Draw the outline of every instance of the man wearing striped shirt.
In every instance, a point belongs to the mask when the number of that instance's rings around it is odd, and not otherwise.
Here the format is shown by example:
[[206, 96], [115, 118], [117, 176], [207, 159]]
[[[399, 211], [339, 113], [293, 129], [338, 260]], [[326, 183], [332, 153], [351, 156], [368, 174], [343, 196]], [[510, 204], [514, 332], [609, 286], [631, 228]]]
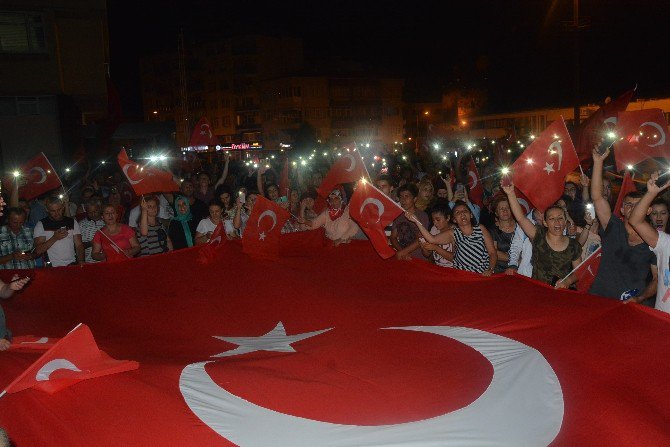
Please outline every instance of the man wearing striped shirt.
[[8, 211], [7, 225], [0, 227], [0, 269], [31, 269], [35, 268], [35, 264], [32, 253], [34, 245], [33, 232], [30, 228], [25, 225], [26, 217], [26, 212], [21, 208], [10, 208]]

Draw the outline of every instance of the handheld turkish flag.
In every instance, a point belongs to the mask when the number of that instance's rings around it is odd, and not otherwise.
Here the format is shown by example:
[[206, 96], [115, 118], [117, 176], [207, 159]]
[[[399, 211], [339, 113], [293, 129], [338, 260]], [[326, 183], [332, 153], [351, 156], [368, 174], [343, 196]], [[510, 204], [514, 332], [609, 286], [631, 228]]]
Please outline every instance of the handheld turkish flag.
[[[22, 175], [26, 178], [26, 183], [19, 187], [19, 196], [28, 200], [32, 199], [57, 188], [62, 187], [62, 183], [55, 170], [43, 152], [42, 152], [21, 166], [20, 171]], [[4, 182], [7, 188], [11, 190], [14, 186], [10, 179], [6, 178]]]
[[634, 94], [635, 89], [626, 92], [617, 98], [605, 104], [595, 111], [591, 116], [581, 123], [575, 134], [575, 148], [580, 162], [591, 159], [594, 146], [600, 142], [607, 132], [615, 130], [617, 123], [617, 113], [625, 111]]
[[41, 337], [30, 335], [26, 335], [24, 336], [17, 336], [13, 337], [9, 350], [14, 350], [46, 351], [54, 346], [61, 338]]
[[514, 183], [537, 208], [543, 211], [557, 201], [562, 194], [566, 175], [578, 166], [579, 162], [573, 145], [563, 119], [561, 118], [556, 120], [537, 138], [532, 142], [524, 152], [514, 163], [511, 168]]
[[84, 380], [137, 369], [139, 368], [139, 362], [124, 360], [115, 360], [99, 349], [88, 326], [80, 324], [47, 351], [4, 389], [3, 393], [15, 393], [30, 388], [35, 388], [52, 394]]
[[471, 158], [468, 169], [468, 175], [469, 179], [468, 181], [469, 191], [468, 195], [469, 199], [480, 207], [483, 207], [483, 198], [484, 190], [473, 158]]
[[141, 167], [136, 163], [130, 160], [124, 148], [119, 153], [117, 158], [120, 167], [137, 196], [157, 192], [163, 192], [178, 191], [179, 187], [173, 179], [172, 174], [156, 167], [148, 166]]
[[289, 169], [288, 156], [284, 160], [279, 182], [279, 189], [280, 195], [284, 195], [288, 196], [290, 186], [289, 179]]
[[577, 278], [576, 289], [581, 292], [588, 292], [588, 291], [593, 283], [598, 271], [602, 255], [601, 247], [599, 247], [572, 271]]
[[289, 212], [285, 210], [274, 202], [264, 198], [259, 195], [257, 198], [243, 234], [242, 242], [243, 246], [243, 252], [254, 256], [270, 258], [279, 258], [279, 241], [280, 233], [286, 221], [290, 216]]
[[341, 184], [346, 183], [356, 182], [362, 178], [369, 180], [369, 176], [359, 151], [355, 149], [348, 148], [344, 155], [333, 164], [330, 170], [318, 189], [319, 194], [323, 197], [328, 197], [332, 190]]
[[622, 112], [618, 113], [617, 132], [619, 138], [614, 144], [617, 170], [624, 170], [627, 166], [636, 164], [647, 159], [656, 157], [666, 159], [670, 158], [670, 140], [668, 136], [668, 124], [661, 109], [649, 109], [629, 112]]
[[102, 235], [101, 240], [101, 245], [106, 258], [106, 262], [119, 262], [124, 261], [130, 259], [122, 249], [115, 243], [101, 230], [99, 230], [100, 234]]
[[206, 264], [214, 260], [217, 250], [224, 245], [225, 237], [224, 230], [223, 221], [220, 221], [215, 228], [211, 235], [209, 240], [200, 250], [198, 261], [202, 264]]
[[349, 208], [350, 216], [357, 222], [368, 238], [379, 255], [384, 259], [390, 258], [396, 254], [395, 250], [389, 246], [385, 232], [385, 227], [391, 224], [403, 211], [396, 203], [369, 182], [361, 180], [358, 183], [357, 187], [352, 196]]
[[206, 117], [202, 117], [195, 126], [188, 144], [189, 148], [190, 147], [215, 146], [217, 143], [216, 139], [211, 129], [211, 126], [209, 122]]
[[621, 211], [622, 206], [624, 197], [631, 192], [637, 191], [631, 175], [629, 171], [626, 171], [622, 183], [616, 203], [614, 207], [614, 213], [618, 218], [623, 218]]

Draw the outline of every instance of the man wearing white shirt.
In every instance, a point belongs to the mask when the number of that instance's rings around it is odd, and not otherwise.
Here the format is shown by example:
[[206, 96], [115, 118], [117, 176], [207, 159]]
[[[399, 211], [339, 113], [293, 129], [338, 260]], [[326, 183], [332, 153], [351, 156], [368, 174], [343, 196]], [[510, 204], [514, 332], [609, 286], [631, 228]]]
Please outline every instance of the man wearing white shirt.
[[64, 216], [65, 206], [64, 201], [56, 196], [52, 196], [47, 199], [46, 205], [48, 216], [37, 223], [34, 230], [35, 254], [40, 255], [46, 252], [53, 267], [65, 266], [77, 263], [83, 264], [85, 261], [84, 250], [79, 223], [73, 218]]

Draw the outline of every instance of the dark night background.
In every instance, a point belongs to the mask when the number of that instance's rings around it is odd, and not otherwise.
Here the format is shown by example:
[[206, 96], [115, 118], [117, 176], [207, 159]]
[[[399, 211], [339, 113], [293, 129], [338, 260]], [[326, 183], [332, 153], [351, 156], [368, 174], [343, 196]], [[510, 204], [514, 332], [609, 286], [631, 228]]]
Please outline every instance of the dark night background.
[[[458, 86], [487, 87], [490, 111], [508, 111], [534, 107], [573, 105], [573, 40], [569, 25], [572, 20], [573, 0], [478, 0], [400, 3], [351, 1], [273, 2], [182, 0], [110, 0], [108, 4], [112, 78], [118, 86], [127, 118], [142, 118], [138, 57], [162, 50], [176, 51], [178, 29], [183, 26], [187, 41], [215, 40], [217, 36], [248, 34], [286, 35], [303, 38], [306, 63], [336, 58], [360, 63], [370, 72], [384, 76], [398, 76], [406, 79], [405, 95], [408, 101], [439, 102], [443, 88]], [[614, 96], [638, 84], [638, 98], [670, 96], [668, 51], [670, 16], [669, 1], [580, 0], [580, 22], [588, 26], [581, 30], [581, 95], [583, 103], [601, 103], [606, 96]]]

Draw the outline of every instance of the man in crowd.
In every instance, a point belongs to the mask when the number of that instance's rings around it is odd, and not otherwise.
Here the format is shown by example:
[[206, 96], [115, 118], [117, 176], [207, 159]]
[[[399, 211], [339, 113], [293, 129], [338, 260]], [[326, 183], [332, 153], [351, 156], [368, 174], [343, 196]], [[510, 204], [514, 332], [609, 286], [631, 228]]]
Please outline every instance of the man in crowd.
[[190, 211], [195, 221], [198, 222], [203, 219], [207, 217], [209, 213], [208, 206], [206, 203], [195, 197], [195, 187], [192, 180], [186, 179], [180, 185], [181, 194], [189, 200]]
[[102, 218], [102, 202], [100, 198], [96, 196], [91, 196], [86, 203], [86, 217], [79, 222], [82, 240], [85, 250], [85, 259], [86, 263], [91, 263], [98, 262], [91, 257], [92, 247], [92, 242], [96, 232], [105, 226], [105, 224]]
[[[623, 220], [613, 214], [609, 203], [603, 194], [602, 176], [604, 159], [609, 155], [609, 150], [602, 155], [594, 150], [593, 155], [593, 172], [591, 186], [591, 195], [596, 215], [601, 226], [599, 233], [602, 243], [602, 256], [597, 274], [589, 292], [598, 295], [621, 300], [629, 300], [640, 303], [656, 295], [656, 281], [657, 275], [656, 260], [648, 245], [629, 222], [630, 215], [636, 204], [640, 201], [642, 194], [636, 191], [629, 193], [624, 197], [621, 210]], [[651, 270], [652, 281], [647, 282], [647, 278]]]
[[34, 240], [33, 239], [33, 231], [25, 225], [26, 219], [26, 212], [21, 208], [9, 208], [7, 212], [7, 225], [0, 227], [0, 269], [31, 269], [35, 268], [35, 263], [33, 257]]
[[63, 200], [56, 196], [50, 196], [46, 202], [48, 216], [37, 223], [34, 232], [35, 254], [40, 255], [46, 252], [52, 267], [65, 266], [77, 263], [83, 264], [85, 261], [84, 250], [79, 223], [73, 218], [64, 216], [65, 206]]

